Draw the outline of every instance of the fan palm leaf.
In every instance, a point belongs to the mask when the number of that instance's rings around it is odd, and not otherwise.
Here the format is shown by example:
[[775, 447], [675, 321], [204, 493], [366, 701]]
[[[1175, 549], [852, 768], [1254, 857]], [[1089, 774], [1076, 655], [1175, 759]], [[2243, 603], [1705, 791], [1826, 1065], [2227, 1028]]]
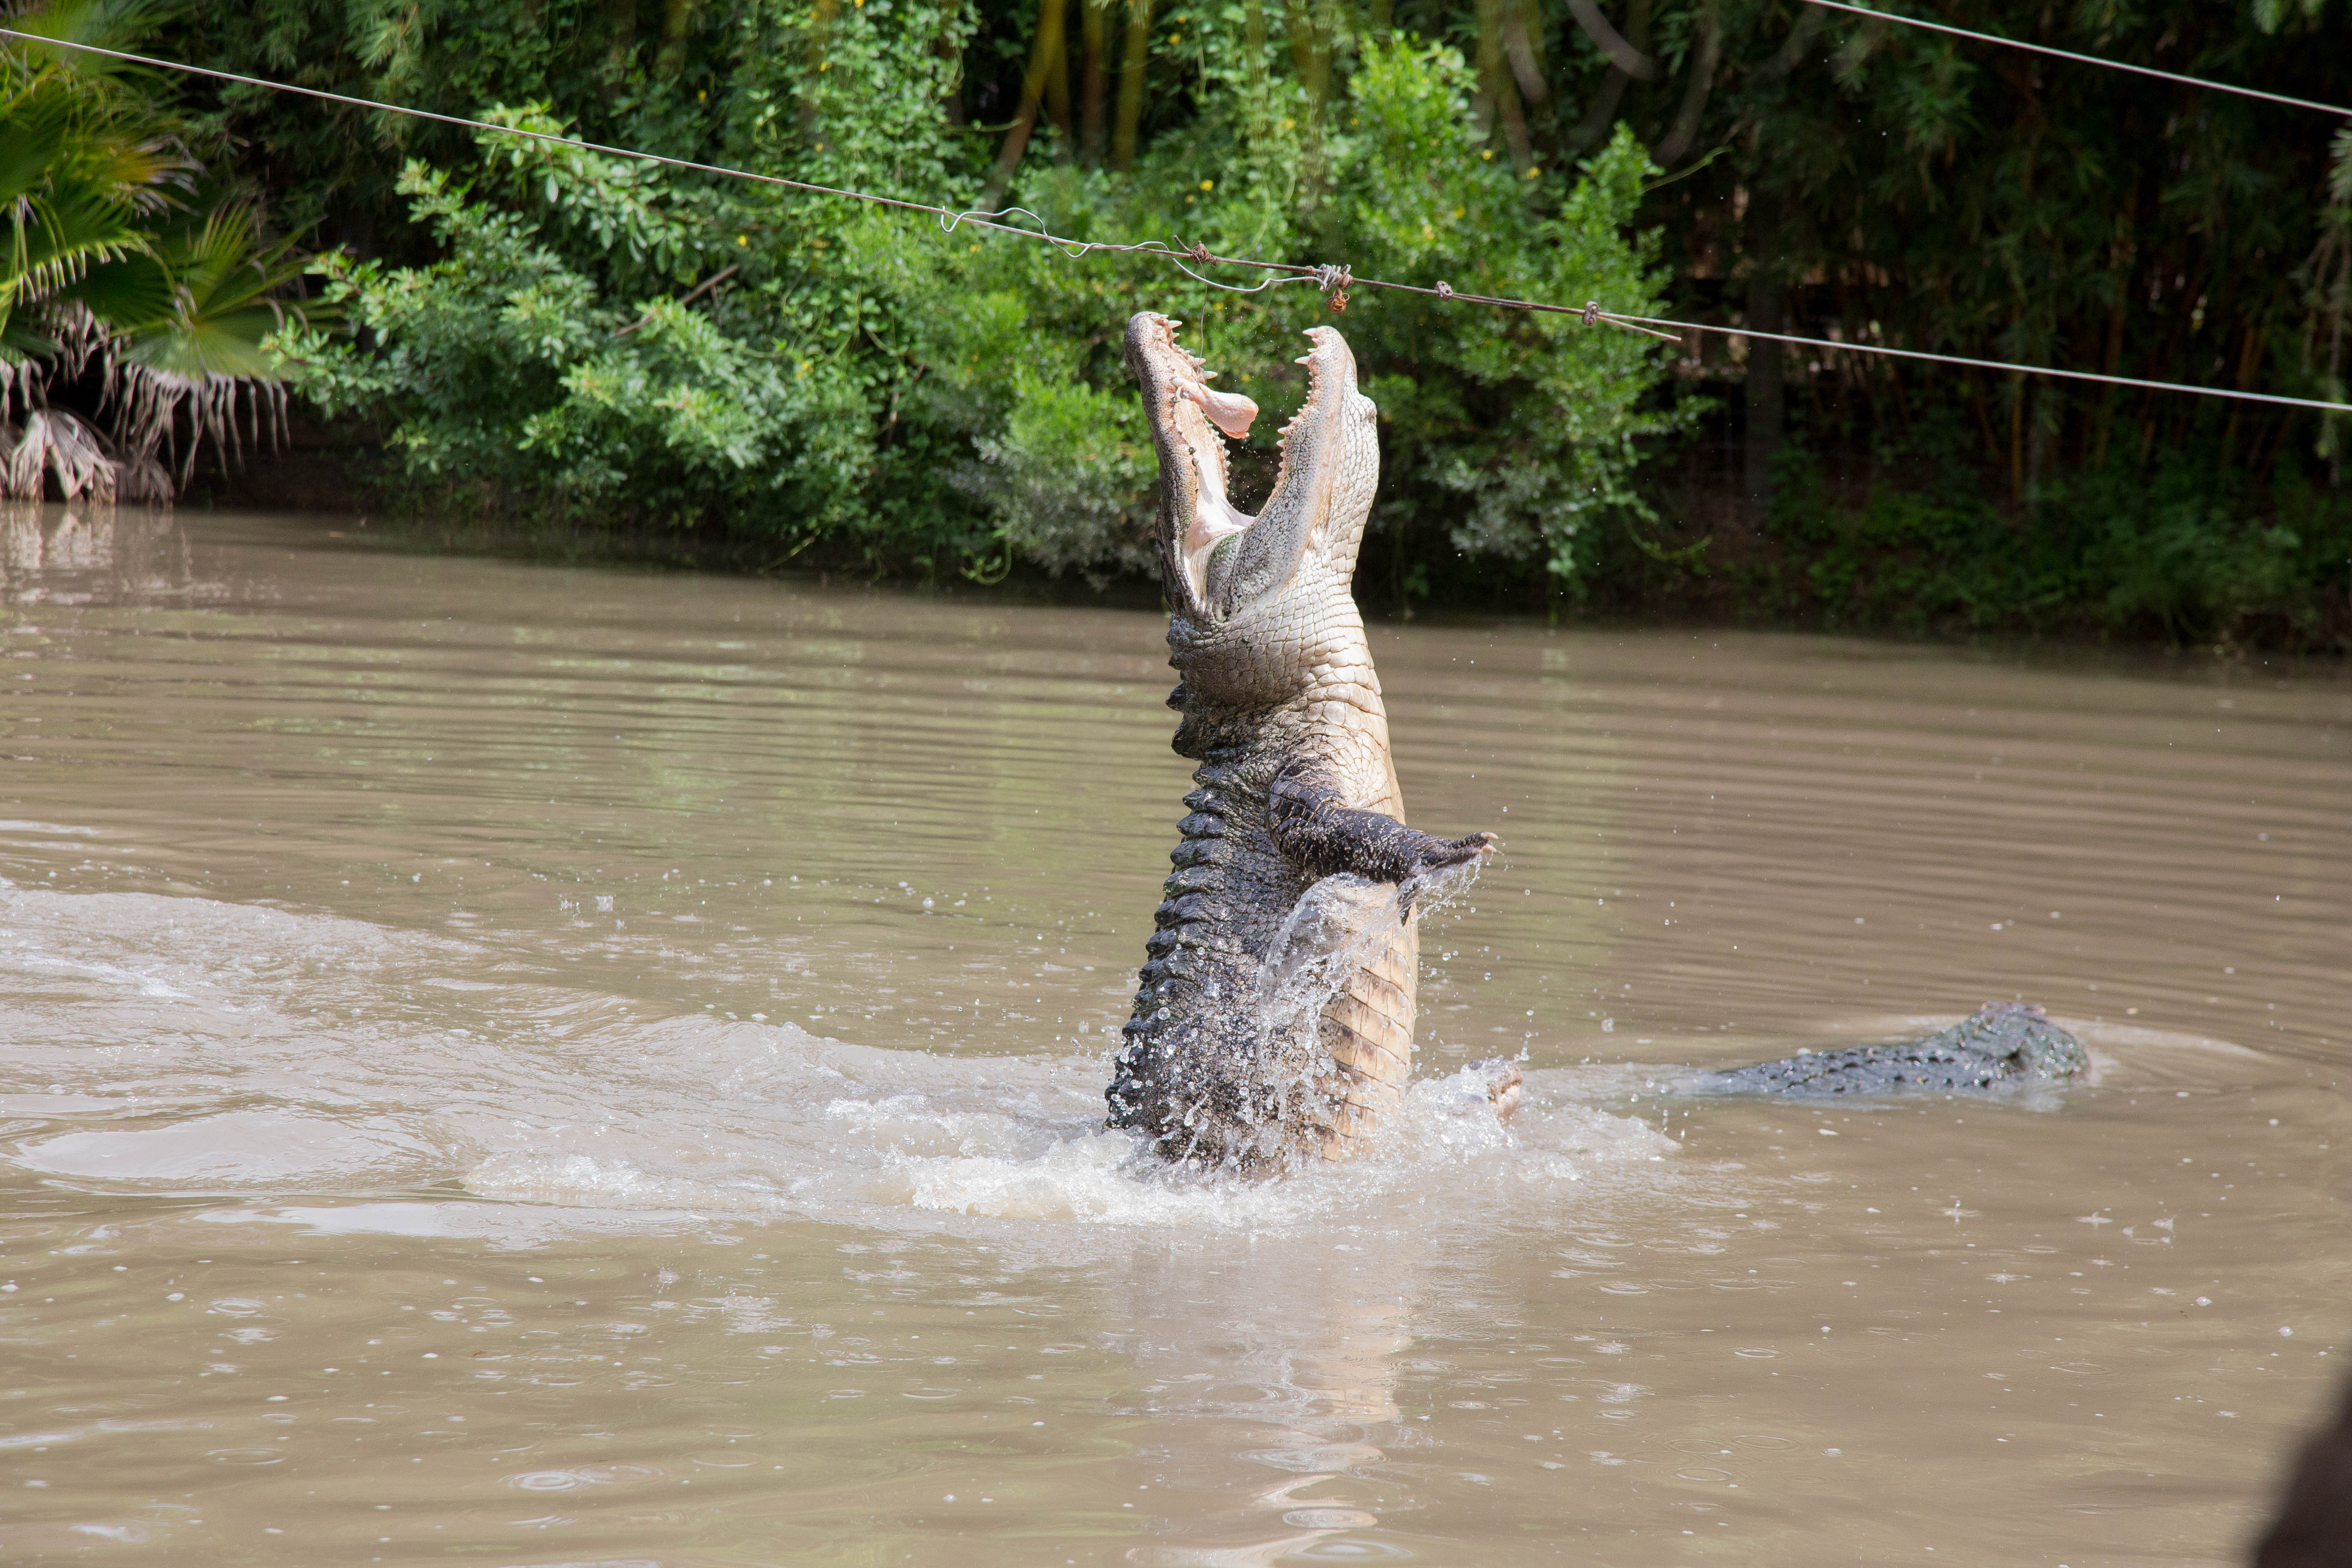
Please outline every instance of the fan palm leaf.
[[[30, 58], [33, 50], [20, 47], [0, 52], [0, 366], [16, 369], [30, 356], [52, 351], [53, 342], [37, 327], [18, 322], [19, 313], [79, 283], [91, 267], [120, 259], [146, 248], [145, 217], [162, 209], [172, 185], [184, 181], [191, 166], [165, 137], [141, 133], [110, 100], [110, 93], [90, 91], [85, 75]], [[38, 15], [11, 18], [20, 28], [43, 17]]]
[[265, 241], [251, 206], [228, 201], [154, 236], [146, 253], [94, 270], [79, 294], [110, 329], [105, 344], [110, 399], [120, 410], [122, 443], [134, 453], [151, 454], [175, 435], [181, 415], [189, 416], [189, 440], [180, 464], [184, 479], [207, 438], [238, 451], [247, 431], [257, 437], [283, 413], [279, 362], [267, 343], [290, 320], [304, 320], [302, 310], [272, 297], [300, 274], [305, 261], [289, 240]]
[[[267, 240], [252, 204], [232, 190], [199, 197], [197, 174], [140, 67], [43, 43], [15, 41], [0, 48], [0, 422], [21, 402], [27, 412], [20, 428], [0, 425], [0, 488], [38, 494], [47, 471], [68, 494], [110, 495], [119, 471], [134, 490], [163, 472], [154, 459], [188, 417], [183, 479], [206, 438], [234, 448], [283, 415], [278, 363], [265, 345], [290, 311], [274, 299], [303, 268], [290, 240]], [[64, 42], [118, 47], [137, 38], [168, 13], [151, 0], [48, 0], [10, 17], [11, 29]], [[51, 373], [75, 374], [94, 357], [103, 367], [114, 443], [75, 416], [33, 406]]]

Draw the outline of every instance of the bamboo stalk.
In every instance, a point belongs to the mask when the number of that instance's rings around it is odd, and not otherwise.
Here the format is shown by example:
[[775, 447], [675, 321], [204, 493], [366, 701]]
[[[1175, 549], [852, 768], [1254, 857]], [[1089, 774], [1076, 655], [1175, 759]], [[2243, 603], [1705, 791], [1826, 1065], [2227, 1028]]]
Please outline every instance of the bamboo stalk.
[[1124, 59], [1121, 70], [1112, 153], [1112, 167], [1123, 171], [1131, 167], [1137, 150], [1148, 68], [1152, 16], [1151, 0], [1129, 0]]
[[1502, 0], [1479, 0], [1476, 10], [1478, 31], [1477, 63], [1481, 96], [1499, 115], [1513, 169], [1524, 172], [1532, 161], [1532, 145], [1514, 74], [1507, 62]]
[[[981, 208], [992, 210], [1000, 205], [1022, 159], [1034, 128], [1040, 106], [1045, 100], [1050, 78], [1064, 77], [1066, 0], [1041, 0], [1040, 19], [1024, 79], [1019, 110], [1001, 145], [998, 159], [981, 200]], [[1063, 84], [1065, 112], [1066, 116], [1066, 80]]]
[[1091, 167], [1102, 163], [1105, 148], [1108, 82], [1107, 58], [1108, 12], [1111, 0], [1080, 0], [1082, 10], [1083, 64], [1078, 153], [1081, 163]]

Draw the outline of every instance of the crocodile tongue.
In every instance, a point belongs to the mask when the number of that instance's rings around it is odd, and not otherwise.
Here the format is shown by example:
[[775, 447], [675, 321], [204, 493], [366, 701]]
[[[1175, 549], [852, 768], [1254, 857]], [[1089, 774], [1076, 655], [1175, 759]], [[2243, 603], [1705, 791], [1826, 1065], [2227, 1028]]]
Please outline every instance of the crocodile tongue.
[[1185, 383], [1180, 386], [1180, 395], [1201, 406], [1219, 430], [1229, 438], [1238, 440], [1244, 438], [1259, 411], [1258, 405], [1245, 395], [1213, 390], [1204, 384], [1216, 373], [1204, 373], [1200, 383]]

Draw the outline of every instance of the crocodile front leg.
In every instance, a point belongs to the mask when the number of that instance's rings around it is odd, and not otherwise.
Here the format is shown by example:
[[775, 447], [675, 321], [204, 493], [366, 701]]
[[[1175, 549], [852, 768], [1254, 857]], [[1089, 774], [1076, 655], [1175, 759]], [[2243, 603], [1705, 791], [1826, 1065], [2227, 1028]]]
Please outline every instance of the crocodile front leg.
[[1436, 869], [1461, 864], [1492, 851], [1497, 842], [1493, 833], [1475, 833], [1459, 839], [1443, 839], [1408, 826], [1385, 814], [1347, 806], [1326, 773], [1313, 763], [1292, 763], [1276, 779], [1269, 796], [1274, 843], [1312, 879], [1347, 872], [1381, 882], [1399, 883]]

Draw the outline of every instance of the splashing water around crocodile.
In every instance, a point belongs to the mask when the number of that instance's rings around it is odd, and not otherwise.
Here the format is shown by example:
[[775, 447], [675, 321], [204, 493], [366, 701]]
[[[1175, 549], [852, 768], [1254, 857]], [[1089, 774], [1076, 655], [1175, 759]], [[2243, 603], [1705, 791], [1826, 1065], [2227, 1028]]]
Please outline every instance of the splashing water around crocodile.
[[1482, 863], [1474, 860], [1428, 872], [1401, 883], [1381, 883], [1350, 873], [1339, 873], [1313, 883], [1286, 914], [1268, 949], [1247, 1004], [1251, 1026], [1271, 1037], [1287, 1037], [1306, 1026], [1410, 925], [1437, 912], [1476, 882]]
[[1278, 1155], [1285, 1129], [1305, 1120], [1321, 1122], [1334, 1119], [1335, 1109], [1314, 1099], [1337, 1075], [1325, 1015], [1357, 982], [1362, 971], [1388, 952], [1423, 919], [1442, 909], [1476, 882], [1483, 862], [1475, 858], [1389, 884], [1348, 872], [1322, 878], [1304, 892], [1280, 924], [1243, 1004], [1247, 1028], [1265, 1044], [1252, 1089], [1252, 1102], [1267, 1107], [1259, 1152], [1269, 1159]]

